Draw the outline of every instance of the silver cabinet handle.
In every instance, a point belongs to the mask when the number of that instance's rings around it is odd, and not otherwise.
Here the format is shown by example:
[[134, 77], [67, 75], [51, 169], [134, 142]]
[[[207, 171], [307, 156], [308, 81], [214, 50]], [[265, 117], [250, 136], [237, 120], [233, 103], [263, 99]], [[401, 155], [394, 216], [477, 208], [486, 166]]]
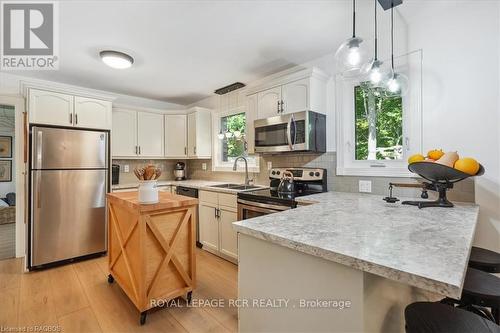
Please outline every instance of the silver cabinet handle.
[[194, 153], [196, 156], [196, 146], [194, 146]]
[[285, 101], [281, 100], [281, 113], [284, 113], [284, 102]]
[[187, 155], [187, 147], [185, 147], [184, 150], [184, 154]]
[[138, 153], [140, 156], [141, 152], [141, 146], [138, 146]]
[[138, 155], [138, 146], [135, 146], [135, 154]]
[[280, 111], [280, 101], [277, 101], [277, 112], [279, 115]]
[[75, 124], [78, 124], [78, 115], [79, 114], [75, 113]]
[[69, 115], [69, 121], [71, 125], [73, 122], [73, 115], [71, 112]]
[[217, 214], [217, 208], [214, 208], [214, 217], [217, 218], [218, 217]]

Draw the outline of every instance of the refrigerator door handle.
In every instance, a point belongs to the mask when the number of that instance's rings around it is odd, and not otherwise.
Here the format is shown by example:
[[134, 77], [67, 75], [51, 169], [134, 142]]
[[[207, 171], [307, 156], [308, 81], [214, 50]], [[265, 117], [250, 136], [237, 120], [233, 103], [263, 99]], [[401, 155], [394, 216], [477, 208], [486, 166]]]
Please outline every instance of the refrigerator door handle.
[[42, 130], [38, 129], [36, 129], [36, 138], [35, 165], [35, 169], [41, 169], [42, 167], [42, 156], [43, 138], [43, 134]]
[[42, 175], [41, 171], [37, 171], [35, 172], [36, 178], [36, 183], [35, 188], [36, 198], [37, 208], [41, 208], [41, 175]]

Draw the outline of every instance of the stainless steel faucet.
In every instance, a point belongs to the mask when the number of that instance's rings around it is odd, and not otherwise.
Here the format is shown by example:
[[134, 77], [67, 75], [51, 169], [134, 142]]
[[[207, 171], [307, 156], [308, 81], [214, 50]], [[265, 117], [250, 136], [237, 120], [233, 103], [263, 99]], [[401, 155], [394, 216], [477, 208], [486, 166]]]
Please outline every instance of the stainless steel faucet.
[[247, 160], [244, 156], [240, 156], [235, 159], [233, 167], [233, 171], [236, 171], [237, 169], [237, 164], [240, 159], [243, 159], [245, 163], [245, 185], [250, 185], [250, 184], [253, 180], [254, 179], [249, 179], [248, 166], [248, 162]]

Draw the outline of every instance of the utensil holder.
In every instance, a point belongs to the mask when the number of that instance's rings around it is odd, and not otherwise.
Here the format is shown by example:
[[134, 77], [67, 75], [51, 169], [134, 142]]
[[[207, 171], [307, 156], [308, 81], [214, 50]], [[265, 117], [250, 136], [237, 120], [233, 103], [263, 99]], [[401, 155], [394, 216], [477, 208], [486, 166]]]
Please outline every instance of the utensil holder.
[[145, 181], [140, 181], [140, 184], [138, 190], [138, 198], [140, 203], [143, 204], [151, 204], [158, 203], [159, 201], [157, 184], [157, 180], [143, 180]]

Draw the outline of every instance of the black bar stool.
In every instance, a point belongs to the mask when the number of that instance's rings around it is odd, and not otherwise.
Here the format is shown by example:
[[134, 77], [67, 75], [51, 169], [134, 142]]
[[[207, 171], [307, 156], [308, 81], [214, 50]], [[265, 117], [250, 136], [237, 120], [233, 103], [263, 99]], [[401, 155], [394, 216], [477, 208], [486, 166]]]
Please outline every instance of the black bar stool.
[[418, 302], [410, 304], [406, 307], [405, 311], [406, 333], [431, 333], [454, 332], [495, 333], [500, 333], [500, 326], [482, 317], [470, 312], [437, 302]]
[[468, 266], [485, 272], [492, 273], [500, 273], [500, 253], [477, 247], [472, 247], [470, 256]]
[[491, 313], [496, 323], [500, 325], [500, 278], [494, 275], [472, 268], [468, 268], [466, 274], [461, 300], [459, 301], [460, 306], [475, 305], [491, 308]]

